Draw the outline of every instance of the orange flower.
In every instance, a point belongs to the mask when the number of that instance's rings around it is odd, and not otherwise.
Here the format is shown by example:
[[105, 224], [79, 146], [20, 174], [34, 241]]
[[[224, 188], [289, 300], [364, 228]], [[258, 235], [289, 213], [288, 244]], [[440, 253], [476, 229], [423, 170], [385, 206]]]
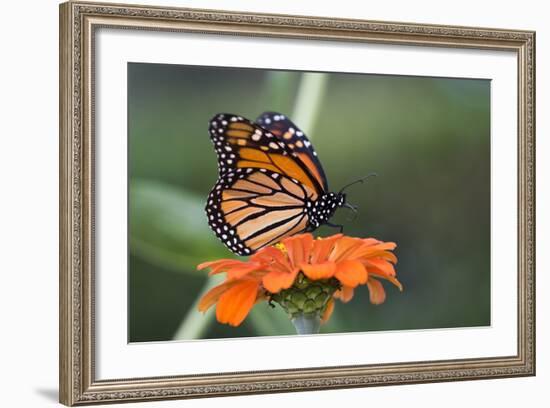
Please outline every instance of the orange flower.
[[[311, 234], [307, 233], [286, 238], [279, 244], [261, 249], [247, 261], [226, 259], [200, 264], [197, 269], [211, 268], [210, 274], [226, 273], [226, 280], [209, 291], [199, 302], [199, 311], [205, 311], [217, 302], [216, 317], [219, 322], [237, 326], [242, 322], [257, 301], [272, 298], [272, 296], [295, 286], [299, 276], [304, 275], [307, 282], [319, 281], [326, 284], [333, 297], [347, 303], [352, 297], [357, 286], [366, 284], [369, 288], [370, 300], [373, 304], [383, 303], [385, 299], [385, 290], [378, 279], [388, 280], [402, 290], [402, 286], [395, 276], [394, 264], [398, 261], [391, 251], [397, 247], [395, 243], [378, 241], [372, 238], [363, 239], [350, 237], [339, 234], [315, 240]], [[334, 307], [334, 299], [329, 296], [317, 310], [321, 312], [323, 321], [328, 320]]]

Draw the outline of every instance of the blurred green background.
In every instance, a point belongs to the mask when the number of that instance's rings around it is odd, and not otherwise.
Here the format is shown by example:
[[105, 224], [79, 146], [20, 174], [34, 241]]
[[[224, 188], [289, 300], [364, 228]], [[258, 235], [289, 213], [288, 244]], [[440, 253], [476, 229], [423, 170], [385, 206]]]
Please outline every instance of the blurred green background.
[[[265, 110], [278, 111], [287, 115], [311, 137], [328, 177], [331, 190], [336, 191], [346, 183], [375, 171], [379, 176], [348, 190], [348, 201], [360, 207], [358, 218], [351, 223], [349, 210], [339, 209], [332, 222], [345, 225], [345, 234], [397, 242], [397, 276], [404, 286], [402, 293], [386, 281], [387, 301], [378, 307], [370, 304], [366, 286], [359, 288], [350, 304], [338, 303], [330, 322], [322, 327], [321, 333], [484, 326], [490, 324], [490, 80], [390, 76], [363, 74], [330, 74], [134, 63], [128, 65], [129, 190], [129, 342], [294, 334], [293, 326], [279, 307], [273, 310], [264, 303], [258, 305], [240, 327], [234, 328], [216, 323], [212, 311], [203, 315], [196, 311], [196, 302], [207, 283], [206, 272], [194, 269], [199, 262], [232, 256], [209, 230], [203, 208], [208, 193], [217, 178], [216, 158], [207, 133], [208, 121], [217, 112], [235, 113], [253, 120]], [[335, 230], [324, 226], [315, 233], [319, 235], [333, 234]]]

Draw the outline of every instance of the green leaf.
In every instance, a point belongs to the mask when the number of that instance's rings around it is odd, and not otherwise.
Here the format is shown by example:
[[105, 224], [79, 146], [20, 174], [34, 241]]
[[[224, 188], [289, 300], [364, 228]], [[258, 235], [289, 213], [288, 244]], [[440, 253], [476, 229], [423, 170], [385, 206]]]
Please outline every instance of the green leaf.
[[217, 239], [209, 229], [204, 211], [205, 198], [188, 191], [167, 184], [145, 180], [135, 180], [130, 184], [129, 206], [129, 221], [130, 249], [132, 254], [141, 257], [151, 263], [188, 273], [197, 273], [196, 267], [199, 263], [211, 260], [235, 257]]

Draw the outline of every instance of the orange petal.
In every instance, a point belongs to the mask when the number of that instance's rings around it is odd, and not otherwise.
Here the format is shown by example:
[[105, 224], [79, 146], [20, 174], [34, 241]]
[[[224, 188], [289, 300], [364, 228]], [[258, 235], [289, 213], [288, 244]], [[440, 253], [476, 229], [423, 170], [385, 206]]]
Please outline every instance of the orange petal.
[[260, 267], [258, 263], [245, 262], [237, 260], [229, 259], [224, 259], [216, 261], [202, 263], [197, 266], [198, 271], [205, 268], [209, 268], [212, 270], [208, 273], [211, 275], [226, 272], [230, 273], [231, 272], [238, 276], [241, 276], [251, 271]]
[[309, 279], [314, 280], [328, 279], [334, 276], [336, 269], [336, 262], [327, 262], [315, 264], [311, 264], [301, 263], [300, 268]]
[[298, 235], [284, 239], [282, 242], [286, 249], [288, 258], [292, 266], [295, 267], [299, 265], [304, 262], [307, 262], [310, 257], [310, 255], [313, 243], [313, 236], [308, 233], [299, 235]]
[[254, 255], [253, 255], [251, 259], [260, 263], [264, 265], [264, 268], [268, 271], [288, 272], [292, 272], [294, 268], [290, 264], [288, 260], [287, 255], [283, 253], [280, 249], [273, 247], [264, 248]]
[[324, 312], [321, 318], [321, 323], [326, 323], [330, 318], [333, 312], [335, 304], [335, 303], [332, 297], [328, 302]]
[[310, 258], [311, 264], [320, 263], [327, 261], [329, 255], [333, 249], [335, 244], [343, 235], [341, 234], [335, 234], [335, 235], [328, 237], [320, 239], [316, 239], [313, 244], [313, 246]]
[[216, 317], [219, 322], [228, 324], [232, 326], [238, 326], [248, 314], [255, 302], [257, 297], [259, 286], [258, 282], [253, 280], [245, 280], [236, 284], [220, 296], [216, 309]]
[[349, 287], [345, 286], [342, 286], [342, 288], [338, 290], [334, 293], [334, 298], [339, 298], [342, 302], [346, 303], [350, 301], [353, 297], [354, 293], [354, 288]]
[[280, 272], [272, 271], [268, 273], [263, 277], [262, 282], [263, 285], [266, 290], [271, 293], [277, 293], [282, 290], [290, 287], [294, 282], [298, 273], [299, 269], [296, 269], [292, 272]]
[[206, 268], [210, 268], [214, 269], [215, 268], [224, 267], [225, 265], [229, 265], [236, 262], [236, 263], [240, 263], [243, 261], [239, 261], [234, 259], [221, 259], [221, 260], [205, 262], [200, 264], [197, 266], [197, 270], [201, 270]]
[[394, 277], [381, 274], [374, 270], [369, 271], [369, 273], [370, 276], [374, 276], [378, 278], [384, 279], [389, 281], [399, 288], [400, 291], [403, 291], [403, 287], [401, 283]]
[[[257, 263], [252, 263], [250, 264], [231, 268], [231, 269], [227, 270], [227, 278], [230, 279], [239, 279], [253, 272], [257, 271], [261, 269], [261, 265]], [[210, 275], [214, 274], [211, 271]]]
[[198, 307], [199, 312], [204, 312], [209, 309], [212, 305], [216, 303], [221, 295], [226, 291], [237, 283], [237, 281], [233, 281], [229, 282], [225, 282], [212, 288], [201, 298]]
[[377, 244], [382, 242], [374, 238], [365, 238], [361, 240], [363, 241], [363, 243], [370, 245], [372, 245]]
[[374, 253], [368, 254], [368, 259], [373, 258], [381, 258], [389, 261], [395, 264], [397, 263], [397, 257], [392, 253], [388, 251], [381, 250], [373, 252]]
[[344, 236], [336, 242], [333, 250], [329, 256], [329, 260], [337, 262], [341, 260], [346, 259], [348, 254], [358, 247], [362, 246], [363, 244], [361, 239]]
[[336, 271], [334, 276], [339, 280], [342, 285], [354, 288], [360, 284], [365, 284], [367, 281], [367, 271], [362, 263], [356, 260], [345, 260], [337, 263], [336, 266]]
[[353, 259], [361, 258], [372, 257], [377, 255], [383, 251], [392, 250], [396, 248], [396, 244], [391, 242], [384, 242], [386, 243], [381, 243], [374, 245], [364, 244], [355, 248], [354, 250], [348, 253], [348, 258]]
[[252, 255], [250, 259], [253, 261], [260, 262], [260, 263], [265, 262], [270, 262], [272, 258], [277, 257], [283, 255], [281, 250], [278, 249], [272, 246], [268, 246], [260, 249], [256, 253]]
[[372, 259], [365, 260], [365, 264], [368, 270], [374, 269], [382, 274], [389, 276], [395, 276], [395, 269], [391, 263], [383, 259], [377, 258]]
[[380, 281], [374, 279], [370, 279], [366, 282], [369, 289], [370, 301], [374, 304], [380, 304], [384, 302], [386, 296], [385, 291]]
[[397, 257], [392, 253], [388, 251], [381, 251], [377, 256], [383, 259], [385, 259], [395, 264], [398, 262]]

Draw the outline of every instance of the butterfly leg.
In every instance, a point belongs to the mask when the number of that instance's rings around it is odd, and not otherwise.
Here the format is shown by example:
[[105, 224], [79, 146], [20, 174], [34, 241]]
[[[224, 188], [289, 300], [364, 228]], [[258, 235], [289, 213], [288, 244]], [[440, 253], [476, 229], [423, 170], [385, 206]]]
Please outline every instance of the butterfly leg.
[[327, 222], [326, 225], [330, 227], [337, 228], [339, 229], [339, 233], [342, 233], [344, 228], [343, 226], [344, 225], [334, 224]]

